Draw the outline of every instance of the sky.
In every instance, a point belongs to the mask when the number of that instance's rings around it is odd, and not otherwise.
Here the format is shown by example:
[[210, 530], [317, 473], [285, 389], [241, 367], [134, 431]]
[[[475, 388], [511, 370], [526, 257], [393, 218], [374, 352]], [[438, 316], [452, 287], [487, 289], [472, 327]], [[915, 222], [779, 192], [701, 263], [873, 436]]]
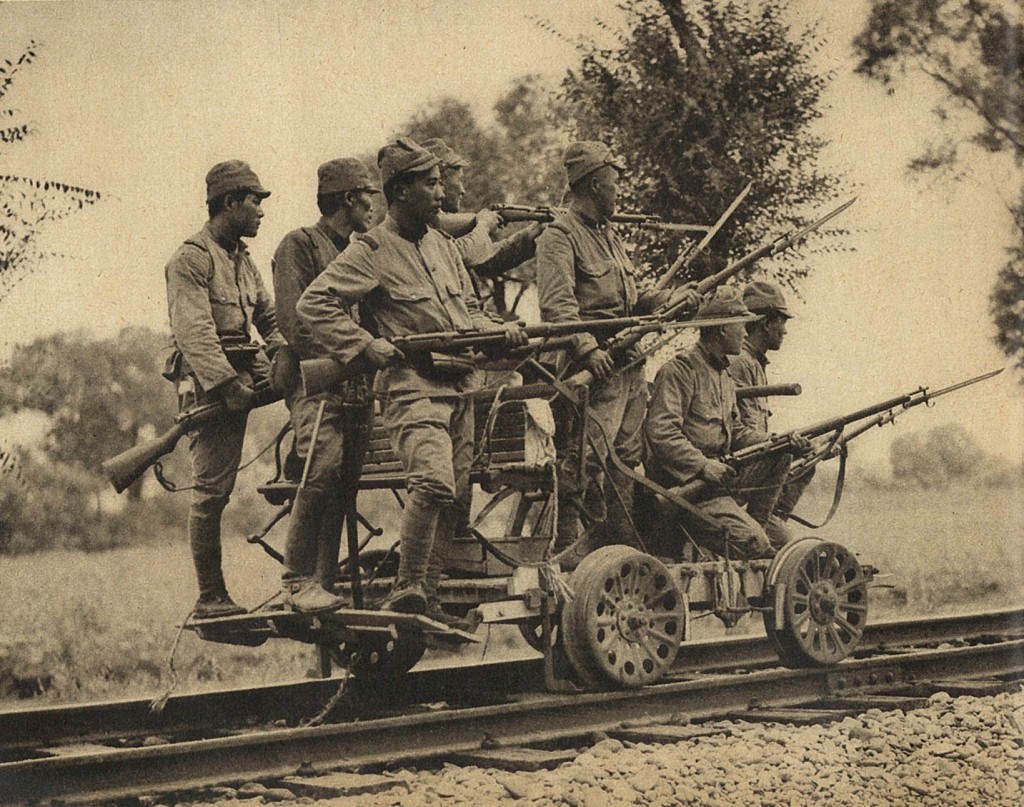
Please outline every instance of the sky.
[[[53, 247], [75, 257], [39, 268], [0, 302], [0, 358], [18, 344], [50, 332], [82, 328], [108, 336], [126, 325], [167, 326], [163, 266], [176, 247], [205, 221], [203, 176], [212, 164], [227, 158], [247, 159], [273, 194], [264, 204], [266, 218], [250, 248], [269, 285], [270, 255], [285, 232], [315, 220], [315, 166], [334, 157], [375, 151], [414, 112], [445, 94], [468, 100], [483, 118], [516, 76], [537, 72], [556, 81], [577, 58], [571, 41], [579, 34], [606, 36], [594, 20], [616, 21], [615, 3], [592, 0], [495, 2], [252, 0], [0, 3], [0, 57], [15, 58], [32, 38], [42, 43], [38, 61], [21, 73], [7, 100], [33, 122], [35, 134], [22, 144], [0, 150], [0, 172], [48, 178], [100, 190], [105, 198], [99, 205], [51, 229]], [[994, 343], [987, 298], [1011, 235], [1006, 202], [1020, 189], [1020, 176], [1002, 159], [978, 161], [967, 180], [954, 184], [910, 179], [904, 167], [933, 133], [936, 90], [922, 78], [909, 78], [895, 94], [854, 74], [851, 41], [866, 19], [867, 1], [793, 0], [794, 24], [817, 24], [825, 45], [815, 56], [819, 69], [833, 74], [819, 131], [832, 142], [823, 155], [824, 167], [844, 174], [844, 194], [860, 197], [840, 222], [852, 230], [843, 251], [797, 254], [813, 271], [800, 290], [784, 349], [772, 357], [770, 380], [801, 382], [803, 396], [776, 400], [775, 428], [792, 428], [923, 386], [937, 388], [1006, 364]], [[1024, 457], [1024, 394], [1010, 373], [906, 415], [896, 427], [860, 438], [860, 456], [883, 463], [892, 437], [949, 422], [962, 423], [987, 450], [1018, 462]], [[537, 24], [548, 19], [561, 38]]]

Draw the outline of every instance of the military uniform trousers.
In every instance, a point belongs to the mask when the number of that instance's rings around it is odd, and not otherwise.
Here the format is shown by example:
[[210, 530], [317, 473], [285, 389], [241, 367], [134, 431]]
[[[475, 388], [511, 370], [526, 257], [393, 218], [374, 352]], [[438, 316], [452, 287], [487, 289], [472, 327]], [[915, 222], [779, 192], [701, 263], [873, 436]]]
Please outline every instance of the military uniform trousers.
[[460, 507], [468, 507], [471, 498], [470, 471], [474, 455], [474, 407], [472, 397], [416, 397], [398, 396], [387, 399], [383, 407], [383, 417], [393, 449], [402, 463], [409, 495], [401, 528], [402, 554], [399, 571], [399, 579], [424, 584], [428, 599], [436, 595], [436, 585], [446, 561], [456, 524], [466, 516], [459, 516]]
[[[296, 494], [285, 551], [286, 575], [315, 576], [325, 588], [331, 586], [336, 578], [341, 529], [346, 512], [355, 493], [372, 432], [373, 403], [367, 392], [361, 395], [326, 392], [311, 396], [294, 393], [287, 399], [295, 441], [295, 452], [302, 461], [304, 485]], [[323, 409], [318, 428], [316, 422], [322, 403]]]
[[636, 539], [631, 523], [633, 481], [616, 469], [609, 459], [609, 452], [613, 451], [628, 468], [636, 468], [642, 460], [642, 429], [648, 397], [648, 390], [641, 365], [616, 374], [591, 388], [585, 432], [582, 480], [575, 475], [580, 461], [580, 445], [575, 442], [560, 446], [558, 463], [559, 475], [559, 547], [573, 540], [579, 501], [598, 526], [595, 546], [605, 543], [635, 543]]

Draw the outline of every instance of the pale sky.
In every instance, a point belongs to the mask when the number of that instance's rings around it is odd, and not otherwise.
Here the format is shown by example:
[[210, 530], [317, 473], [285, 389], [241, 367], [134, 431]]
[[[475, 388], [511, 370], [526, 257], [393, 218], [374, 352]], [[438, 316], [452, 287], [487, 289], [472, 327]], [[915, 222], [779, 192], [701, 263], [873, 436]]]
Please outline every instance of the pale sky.
[[[247, 159], [273, 194], [264, 204], [266, 219], [250, 247], [269, 285], [269, 258], [284, 232], [315, 220], [315, 167], [329, 158], [373, 151], [415, 110], [446, 93], [470, 101], [483, 116], [515, 77], [536, 71], [557, 79], [575, 60], [572, 46], [537, 26], [536, 17], [547, 18], [568, 37], [598, 32], [593, 18], [615, 19], [615, 3], [592, 0], [489, 2], [314, 2], [310, 0], [188, 2], [75, 2], [0, 4], [0, 58], [15, 58], [32, 38], [42, 43], [38, 61], [20, 74], [6, 102], [23, 110], [38, 131], [28, 142], [0, 150], [0, 172], [50, 178], [99, 190], [107, 197], [97, 207], [52, 229], [52, 245], [77, 259], [40, 267], [0, 303], [0, 354], [43, 333], [82, 327], [104, 336], [130, 323], [166, 329], [163, 265], [179, 243], [201, 227], [205, 218], [203, 177], [211, 164], [227, 158]], [[818, 20], [827, 45], [818, 55], [822, 71], [835, 71], [820, 132], [833, 141], [825, 156], [826, 168], [847, 172], [848, 191], [861, 199], [840, 221], [854, 231], [844, 252], [800, 256], [813, 265], [783, 349], [768, 368], [772, 380], [801, 382], [803, 397], [777, 400], [776, 428], [794, 427], [923, 386], [939, 387], [1005, 364], [993, 343], [987, 299], [1011, 232], [1005, 203], [1020, 187], [1020, 178], [1005, 159], [978, 163], [970, 179], [953, 186], [907, 179], [904, 166], [930, 136], [935, 93], [923, 80], [894, 95], [852, 74], [851, 40], [865, 20], [867, 3], [800, 0], [792, 4], [799, 19]], [[861, 457], [881, 459], [895, 435], [952, 421], [963, 423], [987, 449], [1020, 462], [1024, 448], [1024, 397], [1014, 377], [1005, 376], [908, 414], [897, 427], [861, 438]]]

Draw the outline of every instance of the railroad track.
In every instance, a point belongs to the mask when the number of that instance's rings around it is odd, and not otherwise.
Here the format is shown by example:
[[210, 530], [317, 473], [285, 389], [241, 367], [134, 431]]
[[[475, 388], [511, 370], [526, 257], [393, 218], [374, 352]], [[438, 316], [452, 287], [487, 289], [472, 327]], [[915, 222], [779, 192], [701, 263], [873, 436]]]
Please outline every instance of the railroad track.
[[[543, 693], [543, 673], [537, 660], [417, 672], [402, 680], [403, 703], [395, 701], [396, 687], [388, 687], [386, 704], [370, 684], [353, 679], [350, 701], [360, 705], [359, 719], [312, 728], [267, 728], [266, 721], [297, 714], [308, 717], [337, 689], [338, 680], [171, 698], [162, 715], [150, 715], [147, 701], [40, 708], [0, 714], [0, 804], [57, 798], [67, 801], [120, 798], [143, 793], [289, 776], [299, 769], [350, 769], [465, 754], [479, 749], [484, 736], [503, 746], [563, 743], [628, 722], [651, 722], [681, 713], [697, 720], [746, 710], [751, 704], [779, 708], [815, 703], [850, 703], [884, 692], [904, 691], [913, 682], [1024, 676], [1024, 609], [935, 619], [883, 623], [867, 628], [858, 655], [833, 668], [803, 670], [759, 669], [776, 663], [774, 653], [763, 638], [684, 644], [673, 679], [640, 690], [563, 695]], [[142, 745], [130, 739], [155, 736], [160, 744]], [[418, 703], [436, 704], [431, 710], [413, 707]], [[240, 728], [256, 719], [262, 728]]]

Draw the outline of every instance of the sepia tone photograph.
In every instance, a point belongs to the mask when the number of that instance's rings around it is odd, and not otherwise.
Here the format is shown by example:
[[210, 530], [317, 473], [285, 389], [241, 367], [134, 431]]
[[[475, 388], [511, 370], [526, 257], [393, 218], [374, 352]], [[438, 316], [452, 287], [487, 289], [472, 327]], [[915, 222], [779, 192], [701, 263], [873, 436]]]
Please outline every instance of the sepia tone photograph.
[[385, 805], [1018, 805], [1024, 794], [1024, 135], [1023, 0], [462, 0], [46, 0], [0, 3], [0, 804], [141, 807], [262, 804]]

